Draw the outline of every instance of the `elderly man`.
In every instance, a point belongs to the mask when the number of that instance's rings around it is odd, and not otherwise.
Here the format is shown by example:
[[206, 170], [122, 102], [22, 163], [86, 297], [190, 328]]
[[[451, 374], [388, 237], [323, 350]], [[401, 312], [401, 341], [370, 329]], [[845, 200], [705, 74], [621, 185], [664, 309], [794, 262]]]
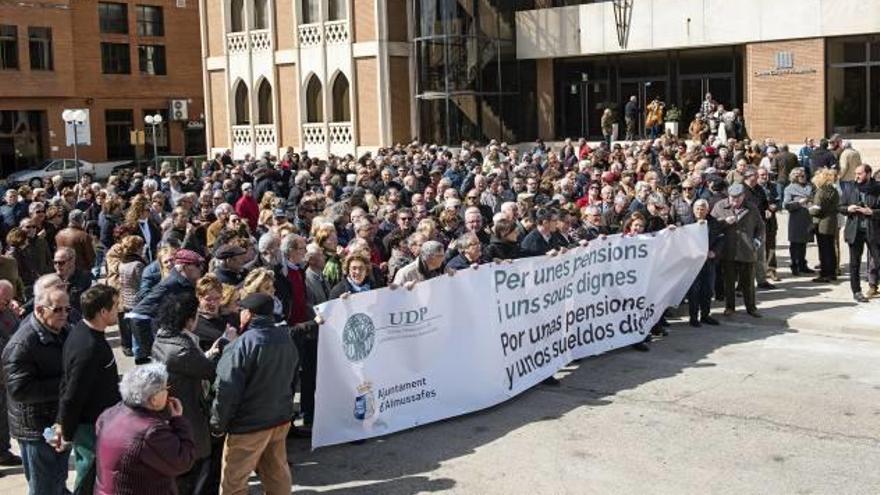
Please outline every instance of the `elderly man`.
[[719, 223], [724, 239], [719, 257], [723, 268], [725, 304], [724, 316], [729, 316], [734, 313], [736, 302], [735, 288], [738, 281], [743, 294], [744, 303], [748, 314], [756, 318], [761, 316], [757, 310], [755, 296], [755, 267], [758, 249], [764, 249], [761, 240], [764, 236], [764, 222], [753, 205], [745, 201], [745, 191], [742, 184], [732, 184], [728, 190], [728, 198], [720, 201], [714, 206], [711, 214]]
[[9, 230], [18, 225], [21, 220], [27, 216], [28, 212], [28, 207], [26, 203], [20, 201], [20, 197], [16, 189], [9, 189], [5, 192], [4, 199], [4, 204], [0, 205], [0, 234], [4, 239]]
[[[761, 246], [756, 255], [755, 278], [757, 283], [757, 287], [763, 289], [775, 289], [775, 286], [767, 281], [768, 266], [768, 262], [766, 254], [766, 236], [768, 232], [767, 226], [768, 222], [771, 218], [775, 221], [775, 217], [772, 216], [770, 199], [767, 195], [766, 191], [758, 184], [758, 171], [751, 169], [747, 169], [743, 174], [743, 179], [742, 183], [745, 193], [745, 201], [753, 206], [764, 224], [765, 228], [760, 240]], [[775, 235], [775, 229], [771, 232]]]
[[55, 240], [57, 248], [68, 247], [74, 249], [76, 256], [76, 266], [81, 269], [90, 271], [95, 264], [96, 254], [92, 237], [84, 230], [85, 222], [85, 216], [83, 212], [75, 209], [71, 211], [68, 217], [68, 227], [63, 229], [56, 234]]
[[273, 494], [289, 493], [291, 486], [291, 474], [287, 459], [286, 440], [293, 414], [293, 382], [299, 359], [296, 345], [288, 328], [276, 325], [273, 315], [274, 302], [271, 296], [255, 292], [241, 301], [240, 321], [244, 332], [224, 352], [217, 367], [216, 392], [210, 419], [211, 428], [218, 434], [226, 434], [221, 481], [221, 493], [246, 493], [249, 475], [256, 470], [266, 493]]
[[150, 290], [126, 316], [128, 318], [133, 337], [133, 350], [136, 364], [144, 364], [150, 361], [154, 333], [152, 323], [162, 300], [182, 293], [189, 292], [195, 295], [195, 284], [202, 274], [204, 260], [199, 254], [189, 250], [181, 249], [176, 252], [173, 259], [173, 265], [169, 274]]
[[711, 325], [719, 325], [718, 321], [710, 315], [712, 294], [715, 282], [715, 271], [722, 240], [719, 231], [719, 225], [715, 218], [709, 215], [709, 205], [706, 199], [698, 199], [693, 204], [693, 213], [691, 223], [702, 222], [708, 222], [707, 228], [709, 240], [707, 258], [688, 292], [689, 308], [689, 324], [693, 327], [700, 327], [703, 323]]
[[52, 272], [51, 253], [49, 245], [45, 237], [38, 230], [39, 228], [33, 218], [24, 218], [20, 224], [20, 228], [26, 233], [28, 241], [24, 251], [25, 257], [31, 262], [34, 270], [38, 276]]
[[452, 273], [452, 270], [444, 270], [445, 252], [443, 245], [436, 241], [426, 241], [420, 248], [419, 256], [411, 263], [398, 270], [394, 278], [394, 286], [398, 286], [403, 285], [408, 288], [412, 288], [415, 283], [433, 278], [446, 273]]
[[215, 258], [218, 262], [213, 272], [224, 285], [238, 286], [243, 282], [246, 274], [244, 268], [248, 252], [247, 250], [235, 244], [225, 244], [216, 249], [215, 254]]
[[18, 441], [21, 449], [25, 475], [31, 494], [65, 494], [70, 451], [57, 444], [51, 445], [43, 438], [43, 431], [54, 424], [57, 416], [63, 367], [63, 346], [67, 336], [67, 320], [70, 309], [69, 297], [66, 291], [57, 287], [36, 291], [34, 312], [23, 321], [3, 351], [2, 360], [7, 392], [11, 435]]
[[91, 275], [84, 269], [77, 265], [77, 261], [76, 254], [72, 248], [68, 247], [59, 247], [56, 251], [53, 260], [53, 264], [55, 272], [62, 281], [67, 284], [67, 290], [70, 297], [71, 306], [78, 312], [80, 311], [80, 295], [91, 286]]
[[[20, 317], [23, 313], [21, 308], [15, 301], [15, 287], [7, 280], [0, 280], [0, 354], [3, 351], [16, 330], [20, 322]], [[0, 373], [0, 384], [2, 388], [0, 392], [0, 466], [16, 466], [21, 465], [21, 458], [13, 454], [11, 450], [7, 405], [6, 388], [2, 373]]]
[[226, 226], [231, 215], [235, 213], [234, 207], [227, 203], [223, 203], [215, 207], [214, 212], [217, 219], [206, 228], [206, 244], [209, 250], [213, 250], [217, 240], [222, 230]]

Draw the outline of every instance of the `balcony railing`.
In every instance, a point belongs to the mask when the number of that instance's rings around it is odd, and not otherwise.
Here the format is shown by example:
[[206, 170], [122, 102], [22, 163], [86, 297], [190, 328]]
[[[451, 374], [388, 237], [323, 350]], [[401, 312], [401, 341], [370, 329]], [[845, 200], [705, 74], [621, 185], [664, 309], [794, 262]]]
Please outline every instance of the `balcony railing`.
[[305, 24], [298, 27], [298, 33], [299, 45], [302, 47], [312, 46], [321, 44], [322, 40], [322, 29], [321, 24]]
[[338, 44], [347, 42], [349, 39], [348, 20], [341, 20], [339, 21], [332, 21], [324, 23], [324, 39], [327, 44]]
[[274, 124], [263, 124], [254, 126], [254, 144], [259, 147], [264, 146], [275, 146], [276, 140], [275, 128]]
[[248, 38], [247, 33], [241, 32], [227, 33], [227, 53], [232, 54], [247, 52], [249, 49]]
[[272, 38], [269, 30], [255, 30], [250, 32], [251, 51], [255, 52], [262, 51], [268, 51], [272, 50]]
[[342, 144], [348, 145], [353, 142], [352, 124], [349, 122], [336, 122], [328, 124], [329, 130], [329, 140], [331, 145]]
[[233, 125], [232, 128], [232, 140], [234, 146], [250, 146], [252, 142], [252, 137], [251, 126], [247, 125]]
[[323, 145], [326, 143], [325, 124], [321, 123], [311, 123], [309, 124], [303, 124], [302, 129], [303, 141], [305, 145]]

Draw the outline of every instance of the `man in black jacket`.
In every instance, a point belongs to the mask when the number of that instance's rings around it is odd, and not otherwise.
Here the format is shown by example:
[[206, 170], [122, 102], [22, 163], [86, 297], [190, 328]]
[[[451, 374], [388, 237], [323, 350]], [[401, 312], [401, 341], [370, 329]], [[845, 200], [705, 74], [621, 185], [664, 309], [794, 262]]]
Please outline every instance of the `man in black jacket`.
[[62, 348], [67, 335], [67, 316], [70, 309], [69, 297], [66, 291], [56, 286], [36, 292], [34, 312], [24, 319], [2, 353], [3, 370], [5, 375], [8, 402], [10, 433], [19, 443], [29, 490], [33, 494], [65, 494], [68, 468], [69, 451], [65, 449], [58, 451], [43, 438], [43, 431], [54, 424], [57, 414], [60, 384], [62, 376]]
[[534, 220], [535, 228], [523, 238], [520, 247], [523, 257], [544, 255], [551, 251], [558, 249], [565, 246], [556, 245], [553, 236], [558, 227], [558, 216], [557, 212], [549, 208], [539, 208], [535, 213]]
[[241, 301], [241, 322], [243, 334], [224, 351], [217, 368], [216, 395], [212, 409], [210, 424], [215, 433], [226, 433], [221, 484], [221, 493], [243, 493], [247, 491], [248, 476], [256, 469], [266, 493], [286, 493], [290, 491], [291, 477], [286, 454], [286, 440], [293, 414], [293, 381], [299, 358], [296, 347], [289, 328], [275, 324], [273, 298], [265, 294], [255, 293]]
[[204, 260], [199, 254], [189, 250], [181, 249], [176, 252], [173, 261], [173, 267], [167, 277], [165, 278], [140, 300], [138, 304], [128, 313], [132, 327], [133, 341], [133, 348], [136, 364], [143, 364], [149, 362], [154, 334], [152, 321], [157, 313], [159, 305], [163, 299], [184, 292], [190, 292], [195, 294], [195, 282], [201, 277]]
[[[880, 260], [880, 198], [880, 185], [872, 179], [871, 168], [868, 164], [856, 167], [855, 182], [841, 182], [842, 191], [839, 212], [847, 217], [844, 232], [844, 238], [850, 248], [850, 281], [854, 299], [859, 302], [868, 302], [868, 298], [877, 294], [878, 272], [878, 260]], [[867, 295], [862, 294], [860, 279], [861, 258], [866, 245], [869, 253], [869, 291]]]
[[94, 424], [101, 413], [121, 400], [118, 385], [118, 370], [113, 352], [106, 340], [105, 333], [107, 328], [117, 323], [118, 291], [110, 286], [98, 284], [84, 292], [81, 299], [83, 318], [71, 331], [63, 347], [63, 375], [61, 380], [60, 397], [56, 425], [56, 439], [63, 438], [64, 442], [73, 442], [74, 461], [76, 470], [76, 492], [81, 493], [92, 493], [94, 489], [94, 472], [96, 432]]

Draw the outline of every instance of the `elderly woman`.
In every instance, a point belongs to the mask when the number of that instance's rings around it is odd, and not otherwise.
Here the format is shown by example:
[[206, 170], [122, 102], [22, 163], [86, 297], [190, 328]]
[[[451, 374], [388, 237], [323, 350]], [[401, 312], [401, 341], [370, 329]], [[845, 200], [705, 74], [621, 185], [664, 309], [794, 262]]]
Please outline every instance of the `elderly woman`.
[[322, 248], [325, 258], [325, 262], [323, 270], [323, 275], [328, 286], [333, 287], [342, 279], [342, 264], [339, 256], [342, 251], [339, 246], [336, 229], [333, 223], [326, 222], [314, 227], [314, 243]]
[[179, 493], [184, 494], [218, 490], [220, 481], [220, 455], [211, 456], [212, 444], [209, 428], [210, 404], [205, 384], [213, 381], [220, 355], [230, 336], [222, 334], [220, 338], [216, 339], [205, 354], [198, 345], [194, 331], [198, 319], [199, 301], [193, 294], [185, 293], [178, 297], [168, 299], [159, 307], [157, 336], [152, 349], [152, 360], [165, 364], [168, 374], [168, 385], [183, 406], [183, 414], [192, 427], [196, 449], [195, 456], [197, 461], [191, 470], [177, 479]]
[[815, 189], [812, 205], [807, 208], [813, 218], [813, 222], [816, 228], [816, 233], [820, 262], [820, 276], [812, 280], [813, 282], [824, 283], [836, 280], [837, 270], [837, 259], [835, 247], [835, 240], [838, 234], [837, 226], [838, 222], [838, 208], [840, 201], [840, 196], [834, 184], [836, 175], [833, 169], [821, 169], [814, 175], [813, 182]]
[[265, 268], [256, 268], [248, 274], [242, 284], [239, 295], [241, 300], [254, 293], [263, 293], [273, 298], [275, 306], [274, 313], [277, 321], [282, 321], [287, 313], [287, 308], [281, 300], [276, 296], [275, 274], [272, 270]]
[[788, 219], [788, 235], [791, 266], [791, 271], [794, 276], [816, 273], [807, 266], [806, 256], [807, 245], [813, 238], [813, 223], [808, 208], [812, 204], [813, 192], [813, 187], [807, 180], [805, 169], [801, 167], [797, 167], [790, 172], [788, 186], [784, 189], [782, 206], [789, 212]]
[[168, 373], [165, 364], [154, 363], [136, 367], [124, 375], [120, 384], [121, 402], [101, 414], [96, 423], [96, 468], [97, 476], [95, 494], [104, 495], [128, 493], [177, 494], [175, 478], [190, 470], [195, 460], [196, 450], [191, 426], [184, 416], [180, 400], [169, 396]]
[[350, 253], [343, 262], [343, 268], [344, 278], [335, 285], [330, 291], [329, 299], [344, 298], [353, 293], [365, 292], [374, 289], [374, 284], [370, 276], [372, 272], [372, 267], [370, 259], [365, 250], [358, 250]]
[[[193, 332], [198, 339], [199, 347], [204, 351], [208, 351], [217, 339], [223, 336], [229, 322], [228, 318], [222, 313], [224, 290], [223, 285], [215, 274], [209, 273], [200, 278], [196, 284], [196, 294], [199, 304], [196, 326]], [[236, 290], [232, 288], [228, 290]]]

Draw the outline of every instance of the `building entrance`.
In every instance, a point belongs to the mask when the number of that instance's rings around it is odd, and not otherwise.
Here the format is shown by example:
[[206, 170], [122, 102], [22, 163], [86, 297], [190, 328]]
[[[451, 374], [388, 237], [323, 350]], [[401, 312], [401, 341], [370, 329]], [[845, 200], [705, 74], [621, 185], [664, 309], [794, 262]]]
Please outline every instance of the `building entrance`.
[[[638, 101], [639, 115], [636, 128], [636, 138], [646, 138], [650, 133], [649, 129], [646, 129], [646, 111], [649, 103], [658, 98], [668, 105], [668, 96], [667, 92], [668, 86], [666, 79], [655, 78], [653, 79], [621, 79], [619, 92], [620, 98], [619, 108], [624, 109], [627, 101], [633, 96], [636, 96]], [[625, 136], [625, 128], [622, 126], [617, 139], [623, 139]]]

